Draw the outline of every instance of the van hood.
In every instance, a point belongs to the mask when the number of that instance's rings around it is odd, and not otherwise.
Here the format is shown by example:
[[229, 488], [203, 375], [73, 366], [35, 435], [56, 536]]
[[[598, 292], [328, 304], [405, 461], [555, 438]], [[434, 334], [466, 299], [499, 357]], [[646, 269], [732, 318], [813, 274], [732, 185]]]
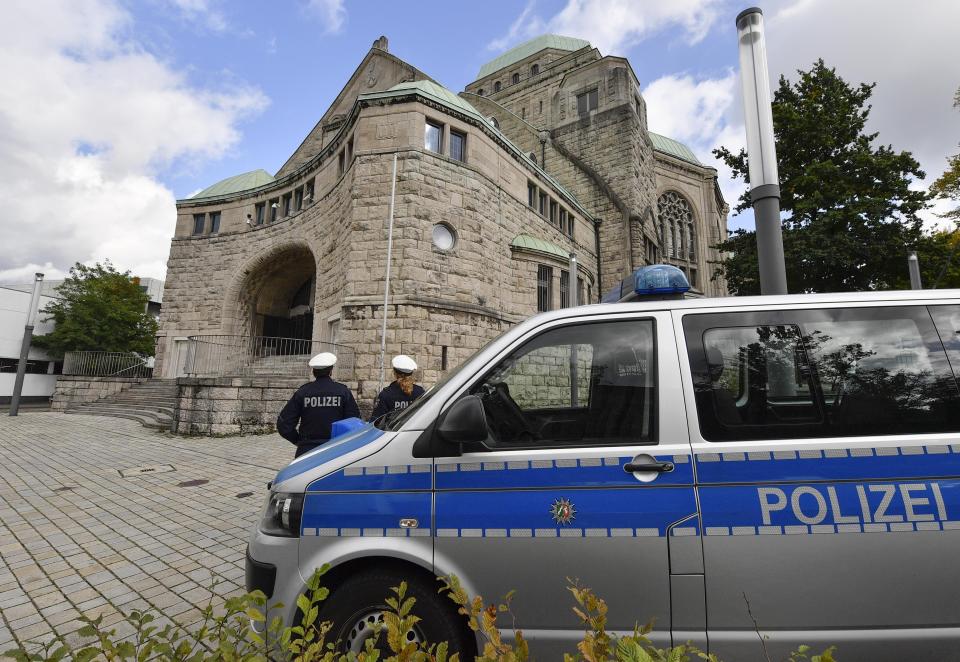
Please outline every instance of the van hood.
[[378, 451], [389, 441], [390, 435], [369, 423], [357, 429], [334, 438], [312, 451], [297, 458], [278, 473], [273, 482], [273, 491], [297, 492], [303, 491], [308, 484], [313, 481]]

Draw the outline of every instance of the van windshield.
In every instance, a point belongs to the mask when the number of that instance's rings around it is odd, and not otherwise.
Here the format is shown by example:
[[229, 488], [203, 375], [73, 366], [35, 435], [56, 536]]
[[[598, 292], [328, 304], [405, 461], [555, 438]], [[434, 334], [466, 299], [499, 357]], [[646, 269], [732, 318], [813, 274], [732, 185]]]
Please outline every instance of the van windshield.
[[465, 360], [456, 368], [452, 370], [444, 377], [405, 409], [397, 410], [398, 413], [390, 412], [381, 417], [374, 422], [375, 426], [386, 431], [392, 431], [399, 430], [408, 419], [420, 408], [428, 401], [453, 377], [460, 372], [462, 368], [472, 358], [472, 354], [471, 357]]
[[460, 362], [458, 366], [450, 371], [439, 381], [408, 407], [396, 413], [391, 412], [374, 421], [375, 426], [386, 431], [392, 431], [399, 430], [412, 415], [428, 401], [452, 378], [481, 351], [507, 333], [508, 328], [487, 342], [482, 347]]

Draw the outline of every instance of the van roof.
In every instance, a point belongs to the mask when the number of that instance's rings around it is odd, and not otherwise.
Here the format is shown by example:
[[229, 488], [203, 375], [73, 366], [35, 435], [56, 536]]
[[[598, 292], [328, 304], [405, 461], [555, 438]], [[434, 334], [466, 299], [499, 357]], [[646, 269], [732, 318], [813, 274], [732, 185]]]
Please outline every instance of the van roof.
[[797, 305], [844, 303], [929, 301], [954, 299], [960, 301], [960, 289], [944, 289], [940, 290], [907, 290], [842, 293], [780, 295], [738, 297], [690, 298], [671, 300], [659, 300], [598, 304], [594, 304], [548, 312], [535, 316], [540, 320], [552, 319], [584, 314], [598, 314], [631, 311], [694, 310], [700, 309], [774, 307]]

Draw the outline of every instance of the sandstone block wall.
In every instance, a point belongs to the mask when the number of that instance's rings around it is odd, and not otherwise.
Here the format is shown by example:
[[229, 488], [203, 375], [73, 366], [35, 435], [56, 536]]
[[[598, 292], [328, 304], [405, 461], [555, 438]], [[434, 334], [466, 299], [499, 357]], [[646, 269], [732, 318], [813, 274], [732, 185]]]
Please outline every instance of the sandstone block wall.
[[172, 427], [177, 433], [191, 435], [223, 435], [274, 432], [277, 415], [292, 395], [307, 380], [295, 377], [253, 377], [249, 378], [178, 378], [179, 395]]
[[110, 396], [128, 389], [133, 385], [145, 382], [147, 378], [119, 377], [96, 377], [65, 375], [60, 375], [57, 379], [55, 390], [51, 398], [51, 411], [62, 412], [76, 405], [92, 402]]

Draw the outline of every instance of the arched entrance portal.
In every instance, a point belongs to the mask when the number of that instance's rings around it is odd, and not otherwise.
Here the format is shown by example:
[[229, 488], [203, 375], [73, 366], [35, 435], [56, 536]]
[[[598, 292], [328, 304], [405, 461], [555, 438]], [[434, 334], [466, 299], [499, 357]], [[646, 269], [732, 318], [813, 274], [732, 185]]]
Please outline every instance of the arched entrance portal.
[[292, 339], [310, 342], [313, 333], [316, 268], [313, 254], [305, 245], [294, 244], [264, 256], [246, 277], [241, 296], [241, 308], [246, 308], [245, 315], [248, 335], [262, 338], [265, 345], [276, 345], [277, 353], [300, 353], [302, 343], [285, 343], [298, 345], [285, 352], [282, 341], [274, 343], [269, 339]]
[[308, 279], [301, 284], [287, 302], [284, 301], [283, 292], [279, 294], [280, 301], [271, 301], [272, 305], [263, 309], [258, 308], [259, 323], [263, 329], [260, 334], [267, 337], [290, 338], [308, 340], [312, 339], [313, 321], [314, 281], [314, 273]]

